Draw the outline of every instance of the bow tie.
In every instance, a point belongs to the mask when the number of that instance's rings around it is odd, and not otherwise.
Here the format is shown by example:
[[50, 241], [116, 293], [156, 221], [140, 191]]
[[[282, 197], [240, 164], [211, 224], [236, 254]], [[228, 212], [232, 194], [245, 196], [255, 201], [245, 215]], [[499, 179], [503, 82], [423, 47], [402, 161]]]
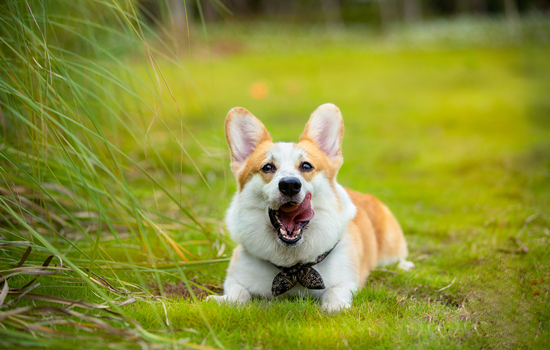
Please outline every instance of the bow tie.
[[272, 285], [272, 294], [275, 298], [291, 289], [297, 284], [299, 283], [303, 286], [309, 289], [324, 289], [325, 287], [324, 282], [319, 272], [312, 268], [312, 266], [317, 264], [324, 260], [332, 251], [338, 243], [338, 241], [333, 248], [317, 257], [314, 262], [306, 263], [299, 263], [289, 267], [278, 266], [272, 263], [276, 267], [282, 271], [275, 276]]

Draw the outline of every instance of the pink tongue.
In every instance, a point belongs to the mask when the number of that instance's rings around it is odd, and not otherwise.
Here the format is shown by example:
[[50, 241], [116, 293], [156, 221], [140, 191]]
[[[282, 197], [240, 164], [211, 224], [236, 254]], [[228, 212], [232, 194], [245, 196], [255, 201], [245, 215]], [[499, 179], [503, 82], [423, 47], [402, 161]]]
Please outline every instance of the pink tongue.
[[305, 197], [301, 204], [297, 205], [292, 205], [281, 207], [279, 211], [279, 218], [281, 222], [285, 227], [288, 232], [293, 232], [295, 225], [299, 222], [303, 222], [311, 220], [314, 216], [314, 212], [311, 206], [311, 193], [308, 192]]

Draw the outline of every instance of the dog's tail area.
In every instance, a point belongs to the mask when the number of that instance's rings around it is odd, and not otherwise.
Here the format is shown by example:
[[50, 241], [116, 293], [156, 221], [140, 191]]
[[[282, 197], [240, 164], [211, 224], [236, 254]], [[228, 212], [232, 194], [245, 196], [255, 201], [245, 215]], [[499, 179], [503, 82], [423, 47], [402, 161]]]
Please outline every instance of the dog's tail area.
[[414, 267], [413, 263], [406, 260], [408, 253], [407, 244], [402, 230], [397, 220], [386, 205], [385, 205], [373, 195], [356, 192], [348, 189], [348, 192], [352, 198], [355, 205], [366, 212], [372, 224], [376, 236], [378, 252], [377, 266], [383, 266], [398, 263], [398, 267], [404, 270], [409, 270]]
[[399, 268], [407, 271], [415, 267], [414, 263], [406, 260], [408, 253], [407, 244], [402, 229], [394, 215], [391, 212], [385, 205], [376, 199], [381, 207], [381, 212], [382, 216], [379, 228], [376, 232], [379, 250], [378, 259], [378, 266], [383, 266], [398, 263], [398, 268]]

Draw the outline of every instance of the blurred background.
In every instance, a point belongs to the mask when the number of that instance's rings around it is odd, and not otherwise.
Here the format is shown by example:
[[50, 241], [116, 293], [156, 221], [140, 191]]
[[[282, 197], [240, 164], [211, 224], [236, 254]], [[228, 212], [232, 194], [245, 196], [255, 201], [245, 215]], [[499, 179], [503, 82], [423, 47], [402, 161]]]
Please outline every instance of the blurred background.
[[[550, 200], [550, 0], [215, 0], [5, 1], [0, 3], [0, 325], [0, 345], [74, 348], [74, 339], [98, 348], [148, 346], [164, 347], [277, 348], [284, 345], [320, 347], [397, 348], [401, 338], [421, 347], [521, 348], [547, 344], [549, 340]], [[416, 270], [404, 276], [389, 270], [375, 271], [350, 312], [330, 319], [319, 314], [316, 301], [268, 303], [256, 300], [244, 313], [200, 302], [207, 294], [220, 293], [234, 243], [227, 234], [223, 219], [235, 189], [223, 127], [226, 113], [235, 106], [245, 107], [264, 123], [275, 141], [297, 141], [311, 112], [327, 101], [336, 104], [343, 113], [346, 129], [343, 144], [344, 163], [337, 180], [344, 186], [376, 195], [392, 209], [405, 231]], [[283, 327], [273, 320], [288, 320], [299, 327]], [[315, 323], [328, 335], [338, 333], [341, 337], [320, 337]]]
[[[223, 0], [207, 2], [181, 1], [172, 0], [167, 2], [170, 8], [175, 24], [184, 27], [187, 20], [198, 21], [203, 17], [206, 22], [265, 20], [273, 20], [289, 23], [309, 24], [313, 23], [338, 26], [345, 25], [368, 25], [373, 27], [386, 28], [393, 24], [401, 22], [407, 23], [460, 16], [493, 17], [504, 17], [508, 20], [513, 21], [526, 14], [548, 14], [550, 4], [545, 0], [323, 0], [319, 1], [309, 0], [292, 1], [288, 0], [277, 1], [259, 0]], [[141, 13], [152, 23], [162, 19], [163, 3], [151, 0], [138, 1]]]

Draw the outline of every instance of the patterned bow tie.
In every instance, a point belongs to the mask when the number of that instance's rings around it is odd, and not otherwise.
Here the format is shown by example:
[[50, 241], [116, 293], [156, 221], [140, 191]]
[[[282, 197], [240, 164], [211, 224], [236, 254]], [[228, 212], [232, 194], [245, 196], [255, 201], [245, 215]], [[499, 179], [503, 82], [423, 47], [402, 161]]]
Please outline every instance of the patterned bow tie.
[[272, 295], [276, 297], [286, 292], [294, 287], [298, 283], [309, 289], [324, 289], [325, 287], [323, 280], [319, 272], [312, 268], [312, 266], [317, 264], [324, 260], [332, 251], [338, 243], [338, 241], [333, 248], [317, 257], [314, 262], [302, 264], [301, 263], [288, 267], [284, 267], [273, 264], [276, 267], [282, 271], [275, 276], [272, 285]]

